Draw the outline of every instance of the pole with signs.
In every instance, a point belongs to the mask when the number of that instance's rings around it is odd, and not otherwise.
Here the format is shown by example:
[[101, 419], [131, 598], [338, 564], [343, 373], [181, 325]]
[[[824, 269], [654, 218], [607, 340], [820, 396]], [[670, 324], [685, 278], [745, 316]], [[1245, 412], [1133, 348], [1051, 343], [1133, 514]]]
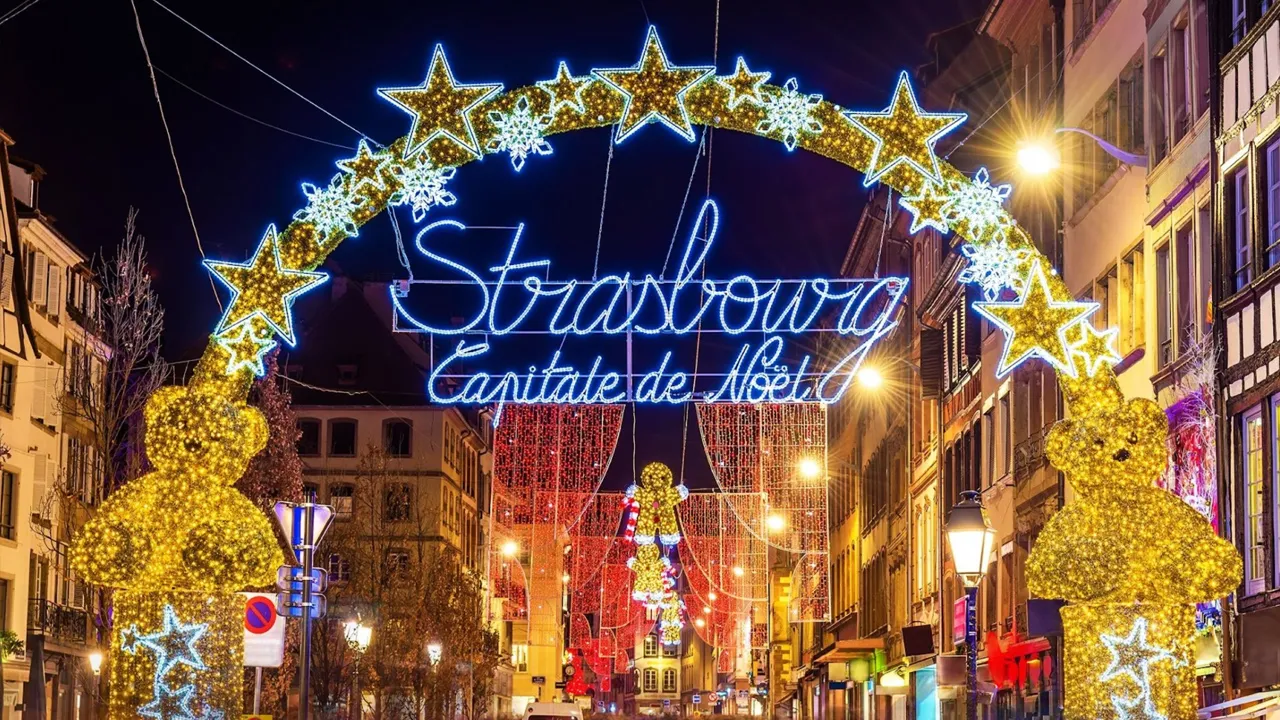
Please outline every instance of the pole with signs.
[[332, 521], [333, 511], [332, 506], [315, 504], [312, 496], [305, 502], [297, 504], [285, 502], [276, 503], [274, 513], [281, 527], [289, 537], [294, 563], [282, 567], [278, 575], [278, 586], [283, 591], [277, 595], [277, 606], [281, 614], [301, 618], [303, 623], [300, 653], [300, 719], [305, 720], [309, 714], [310, 692], [310, 657], [312, 620], [325, 615], [326, 603], [323, 591], [327, 583], [327, 575], [323, 569], [314, 568], [314, 552]]

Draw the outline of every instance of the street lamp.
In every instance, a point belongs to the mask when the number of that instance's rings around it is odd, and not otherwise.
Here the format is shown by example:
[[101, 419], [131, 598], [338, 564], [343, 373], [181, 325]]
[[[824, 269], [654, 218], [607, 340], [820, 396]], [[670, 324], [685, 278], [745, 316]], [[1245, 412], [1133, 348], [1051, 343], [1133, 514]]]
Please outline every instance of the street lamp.
[[371, 642], [372, 626], [366, 626], [354, 619], [347, 621], [344, 625], [344, 637], [350, 648], [356, 652], [352, 693], [348, 703], [348, 714], [354, 720], [360, 720], [363, 714], [360, 663]]
[[798, 470], [802, 478], [807, 479], [815, 479], [821, 476], [822, 472], [822, 465], [817, 458], [810, 456], [805, 456], [798, 461]]
[[[1021, 142], [1016, 154], [1017, 165], [1022, 172], [1030, 176], [1043, 176], [1058, 168], [1060, 164], [1058, 151], [1051, 139], [1034, 139]], [[1055, 129], [1054, 134], [1073, 133], [1090, 138], [1105, 152], [1123, 164], [1135, 167], [1147, 167], [1148, 160], [1145, 154], [1137, 154], [1124, 151], [1097, 135], [1081, 128], [1067, 127]]]
[[103, 654], [99, 651], [94, 651], [87, 657], [93, 674], [95, 677], [100, 676], [103, 659]]
[[771, 532], [780, 532], [786, 529], [787, 525], [787, 518], [781, 514], [775, 512], [768, 515], [766, 522], [767, 529]]
[[967, 663], [967, 719], [973, 720], [977, 718], [977, 638], [976, 613], [977, 587], [985, 572], [985, 567], [993, 546], [995, 534], [981, 500], [981, 494], [976, 491], [963, 491], [959, 502], [951, 510], [947, 518], [945, 529], [955, 568], [965, 584], [966, 605], [965, 620], [965, 640]]
[[441, 642], [433, 640], [427, 644], [426, 649], [429, 662], [433, 667], [439, 663], [442, 657], [443, 648]]
[[864, 366], [857, 371], [856, 378], [859, 384], [864, 388], [870, 390], [878, 390], [883, 384], [884, 380], [882, 375], [878, 369], [868, 366]]
[[519, 551], [519, 545], [513, 540], [506, 540], [501, 547], [501, 553], [506, 557], [511, 558], [516, 556]]

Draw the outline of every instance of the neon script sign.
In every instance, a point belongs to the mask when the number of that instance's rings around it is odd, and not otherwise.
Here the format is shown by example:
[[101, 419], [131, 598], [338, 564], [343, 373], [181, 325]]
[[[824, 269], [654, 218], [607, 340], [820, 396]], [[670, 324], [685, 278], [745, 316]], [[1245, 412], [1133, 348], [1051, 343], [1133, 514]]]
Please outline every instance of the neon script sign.
[[[524, 226], [516, 228], [502, 262], [480, 272], [444, 254], [445, 230], [466, 231], [466, 225], [449, 219], [427, 224], [416, 236], [416, 248], [435, 268], [458, 278], [394, 283], [390, 291], [398, 328], [458, 340], [443, 359], [435, 359], [428, 383], [429, 396], [437, 403], [497, 404], [499, 415], [504, 404], [644, 402], [677, 404], [697, 399], [709, 402], [836, 402], [844, 393], [869, 350], [897, 325], [896, 312], [908, 286], [907, 278], [760, 280], [742, 273], [726, 280], [706, 278], [705, 263], [719, 231], [720, 215], [715, 201], [704, 202], [690, 232], [674, 279], [624, 273], [584, 280], [550, 281], [551, 260], [523, 260], [518, 257]], [[632, 372], [632, 338], [692, 335], [701, 332], [739, 337], [743, 341], [725, 372], [697, 374], [677, 368], [673, 351], [667, 350], [651, 370]], [[563, 339], [546, 364], [515, 372], [478, 369], [496, 339], [517, 335], [559, 336]], [[415, 284], [464, 286], [475, 299], [458, 324], [434, 324], [414, 316], [404, 301]], [[612, 367], [600, 353], [585, 366], [565, 360], [564, 339], [585, 336], [627, 336], [626, 367]], [[818, 370], [812, 352], [789, 352], [784, 337], [833, 332], [841, 338], [831, 364]], [[695, 389], [698, 379], [714, 378]]]

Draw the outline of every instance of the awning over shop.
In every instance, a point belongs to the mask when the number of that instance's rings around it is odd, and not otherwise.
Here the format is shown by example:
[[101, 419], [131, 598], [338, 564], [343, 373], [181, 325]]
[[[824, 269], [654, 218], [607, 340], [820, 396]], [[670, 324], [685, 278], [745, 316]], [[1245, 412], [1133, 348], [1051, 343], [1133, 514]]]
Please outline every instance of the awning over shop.
[[1243, 720], [1247, 719], [1270, 720], [1280, 720], [1280, 691], [1268, 691], [1254, 694], [1223, 703], [1203, 708], [1198, 711], [1198, 717], [1202, 720]]
[[814, 659], [814, 663], [842, 663], [856, 658], [871, 655], [876, 650], [882, 650], [885, 646], [883, 638], [860, 638], [862, 639], [840, 640], [822, 650]]

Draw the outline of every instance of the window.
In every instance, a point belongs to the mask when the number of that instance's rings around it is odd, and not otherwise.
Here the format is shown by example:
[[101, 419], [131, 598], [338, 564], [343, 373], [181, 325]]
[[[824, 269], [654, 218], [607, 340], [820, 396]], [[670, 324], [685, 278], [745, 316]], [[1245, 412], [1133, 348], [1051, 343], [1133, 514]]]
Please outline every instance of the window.
[[1189, 220], [1175, 231], [1175, 253], [1174, 258], [1176, 286], [1173, 299], [1175, 306], [1173, 330], [1174, 334], [1175, 354], [1180, 357], [1187, 349], [1187, 345], [1196, 339], [1198, 328], [1196, 317], [1198, 303], [1196, 297], [1196, 255], [1192, 220]]
[[1145, 271], [1141, 242], [1122, 258], [1119, 266], [1118, 281], [1117, 321], [1120, 329], [1119, 353], [1124, 356], [1143, 346], [1145, 342]]
[[1248, 0], [1230, 0], [1230, 34], [1231, 44], [1234, 45], [1242, 41], [1248, 30]]
[[301, 418], [296, 422], [299, 433], [297, 444], [297, 451], [299, 456], [312, 457], [320, 455], [321, 435], [321, 421], [313, 418]]
[[677, 692], [677, 674], [675, 669], [671, 668], [663, 669], [662, 680], [662, 691], [665, 693], [672, 693]]
[[0, 472], [0, 538], [15, 540], [15, 528], [16, 476], [11, 472], [5, 470]]
[[1212, 244], [1211, 236], [1212, 228], [1211, 211], [1207, 203], [1198, 209], [1196, 225], [1196, 244], [1197, 264], [1199, 269], [1197, 305], [1195, 322], [1198, 327], [1199, 336], [1203, 337], [1211, 332], [1212, 317], [1209, 308], [1211, 307], [1213, 291], [1211, 286], [1212, 266], [1211, 252]]
[[1009, 395], [1007, 393], [999, 398], [999, 412], [996, 420], [998, 427], [998, 442], [997, 477], [1002, 478], [1011, 473], [1012, 443], [1012, 422], [1010, 407]]
[[516, 672], [528, 672], [528, 652], [529, 648], [527, 644], [511, 644], [511, 662]]
[[643, 670], [643, 692], [658, 692], [657, 670], [652, 668], [648, 668]]
[[346, 582], [350, 581], [350, 561], [337, 553], [330, 553], [328, 560], [328, 573], [330, 582]]
[[390, 457], [406, 458], [411, 456], [412, 422], [402, 419], [394, 419], [383, 422], [383, 436], [384, 448]]
[[[1280, 138], [1271, 142], [1265, 149], [1265, 186], [1264, 201], [1266, 205], [1266, 227], [1264, 228], [1266, 244], [1265, 261], [1268, 268], [1280, 262]], [[1247, 221], [1247, 211], [1245, 216]]]
[[337, 519], [350, 519], [353, 512], [354, 486], [347, 484], [338, 484], [330, 487], [330, 504], [333, 508]]
[[1193, 98], [1195, 117], [1200, 117], [1208, 110], [1210, 99], [1209, 73], [1210, 69], [1207, 12], [1207, 0], [1191, 0], [1192, 47], [1193, 69], [1192, 74], [1194, 94]]
[[1175, 22], [1171, 31], [1168, 49], [1169, 55], [1169, 83], [1171, 142], [1176, 145], [1189, 131], [1192, 120], [1191, 96], [1190, 37], [1188, 18], [1184, 12]]
[[358, 366], [353, 364], [340, 364], [338, 367], [338, 384], [344, 386], [352, 386], [356, 384], [358, 373]]
[[330, 447], [329, 456], [348, 457], [356, 456], [357, 421], [350, 419], [342, 419], [340, 420], [331, 420], [329, 424]]
[[389, 549], [386, 554], [386, 572], [388, 578], [402, 578], [407, 575], [410, 563], [410, 556], [408, 551], [397, 549]]
[[982, 461], [983, 470], [984, 488], [991, 487], [999, 477], [995, 474], [995, 440], [994, 407], [984, 413], [982, 419], [982, 436], [984, 440], [982, 451], [983, 456]]
[[318, 496], [318, 491], [319, 489], [317, 484], [313, 482], [303, 482], [303, 497], [306, 502], [314, 502]]
[[1158, 367], [1166, 367], [1174, 358], [1172, 304], [1169, 294], [1171, 289], [1169, 244], [1166, 244], [1156, 251], [1157, 334], [1158, 348], [1157, 363]]
[[17, 367], [13, 364], [6, 362], [0, 365], [0, 410], [9, 413], [13, 413], [14, 395]]
[[[1234, 293], [1243, 290], [1253, 279], [1252, 257], [1250, 244], [1249, 209], [1249, 187], [1247, 167], [1242, 167], [1227, 177], [1226, 187], [1227, 191], [1226, 206], [1228, 212], [1227, 225], [1233, 251], [1233, 282], [1231, 288]], [[1269, 159], [1274, 156], [1273, 150], [1276, 146], [1268, 147], [1267, 155]]]
[[387, 486], [386, 493], [385, 511], [384, 515], [386, 520], [390, 522], [406, 521], [411, 519], [413, 502], [412, 488], [409, 484], [395, 483]]
[[680, 643], [662, 643], [662, 656], [670, 658], [679, 657], [680, 653]]
[[[9, 590], [9, 585], [8, 581], [4, 579], [0, 579], [0, 631], [8, 630]], [[36, 597], [33, 593], [32, 598]]]
[[1167, 156], [1169, 148], [1167, 116], [1168, 118], [1169, 103], [1167, 91], [1168, 44], [1163, 42], [1152, 55], [1150, 65], [1151, 72], [1149, 93], [1151, 116], [1151, 162], [1157, 164]]
[[1267, 531], [1264, 512], [1266, 496], [1263, 468], [1263, 418], [1260, 408], [1255, 408], [1243, 418], [1244, 452], [1243, 464], [1245, 496], [1244, 500], [1246, 516], [1245, 531], [1245, 595], [1258, 593], [1264, 589], [1266, 577], [1266, 541]]
[[649, 658], [657, 657], [659, 642], [657, 636], [650, 634], [645, 637], [644, 644], [644, 657]]

